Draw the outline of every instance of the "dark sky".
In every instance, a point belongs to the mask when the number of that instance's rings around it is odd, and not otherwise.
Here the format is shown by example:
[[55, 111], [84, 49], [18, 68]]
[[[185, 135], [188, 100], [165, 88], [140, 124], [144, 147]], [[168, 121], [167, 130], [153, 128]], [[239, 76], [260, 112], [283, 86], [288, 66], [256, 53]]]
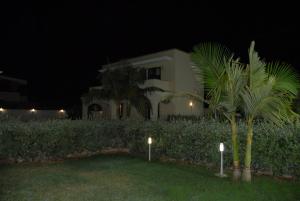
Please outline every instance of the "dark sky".
[[88, 87], [94, 83], [97, 72], [101, 65], [108, 62], [171, 48], [177, 48], [187, 51], [191, 51], [193, 46], [200, 42], [207, 41], [214, 41], [223, 43], [238, 55], [245, 57], [251, 40], [255, 40], [259, 54], [269, 60], [278, 59], [290, 63], [300, 71], [299, 48], [300, 47], [298, 11], [296, 5], [285, 5], [273, 3], [268, 5], [257, 4], [229, 5], [221, 5], [217, 3], [207, 5], [202, 1], [198, 4], [187, 1], [180, 3], [161, 1], [128, 1], [122, 0], [98, 1], [86, 0], [81, 2], [77, 1], [50, 1], [9, 1], [0, 3], [0, 68], [6, 75], [10, 75], [28, 80], [29, 96], [31, 101], [45, 107], [65, 107], [80, 103], [80, 97], [82, 93], [87, 91]]

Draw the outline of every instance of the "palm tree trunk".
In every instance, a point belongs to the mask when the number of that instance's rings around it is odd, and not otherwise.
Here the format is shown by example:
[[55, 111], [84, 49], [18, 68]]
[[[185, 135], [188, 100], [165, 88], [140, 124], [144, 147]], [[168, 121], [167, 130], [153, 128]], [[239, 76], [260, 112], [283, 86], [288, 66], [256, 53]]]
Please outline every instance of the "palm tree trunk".
[[244, 167], [243, 174], [243, 180], [249, 182], [251, 181], [251, 150], [252, 146], [253, 128], [253, 118], [249, 118], [247, 122], [247, 141], [245, 155]]
[[233, 156], [233, 180], [238, 180], [240, 178], [241, 174], [239, 160], [239, 150], [237, 134], [237, 125], [236, 120], [235, 113], [231, 115], [231, 122], [230, 120], [231, 126], [232, 138]]

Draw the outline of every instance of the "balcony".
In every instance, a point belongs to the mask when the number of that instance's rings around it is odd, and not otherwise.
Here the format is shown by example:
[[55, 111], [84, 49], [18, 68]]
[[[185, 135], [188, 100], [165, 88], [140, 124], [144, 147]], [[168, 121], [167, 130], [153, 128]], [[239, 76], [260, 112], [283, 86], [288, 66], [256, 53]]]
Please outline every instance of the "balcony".
[[140, 86], [143, 88], [146, 87], [157, 87], [162, 89], [166, 91], [170, 91], [172, 90], [171, 83], [172, 82], [166, 81], [155, 79], [149, 79], [151, 80], [146, 80], [144, 84]]

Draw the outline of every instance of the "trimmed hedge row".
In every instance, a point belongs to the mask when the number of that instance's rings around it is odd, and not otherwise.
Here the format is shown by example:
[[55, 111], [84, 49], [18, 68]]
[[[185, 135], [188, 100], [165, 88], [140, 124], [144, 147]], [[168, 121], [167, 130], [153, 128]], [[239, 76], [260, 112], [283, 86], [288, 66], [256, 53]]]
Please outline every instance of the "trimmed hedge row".
[[[148, 136], [153, 137], [154, 141], [153, 146], [153, 157], [158, 158], [165, 156], [171, 158], [205, 164], [213, 165], [218, 165], [220, 156], [218, 149], [219, 142], [225, 142], [225, 164], [228, 168], [231, 164], [231, 135], [229, 125], [224, 122], [218, 122], [211, 120], [203, 120], [196, 122], [181, 121], [177, 122], [163, 122], [119, 121], [86, 121], [78, 120], [74, 121], [66, 120], [56, 120], [58, 121], [38, 122], [0, 122], [0, 158], [4, 159], [33, 161], [31, 160], [46, 160], [59, 158], [63, 158], [70, 154], [79, 153], [85, 151], [95, 152], [107, 147], [118, 148], [129, 148], [132, 154], [146, 155], [147, 149], [146, 141]], [[256, 170], [264, 170], [271, 171], [275, 174], [287, 174], [300, 175], [300, 128], [292, 126], [286, 126], [282, 128], [278, 128], [266, 123], [256, 123], [254, 130], [254, 135], [252, 153], [252, 167]], [[240, 143], [241, 159], [243, 159], [244, 146], [245, 140], [245, 126], [240, 123], [239, 137]]]
[[86, 121], [55, 120], [57, 121], [33, 122], [1, 122], [0, 127], [0, 157], [5, 159], [26, 161], [54, 159], [63, 158], [71, 154], [87, 151], [94, 152], [100, 150], [104, 147], [123, 147], [127, 144], [123, 144], [122, 137], [124, 127], [121, 122], [107, 122], [99, 124], [98, 122]]

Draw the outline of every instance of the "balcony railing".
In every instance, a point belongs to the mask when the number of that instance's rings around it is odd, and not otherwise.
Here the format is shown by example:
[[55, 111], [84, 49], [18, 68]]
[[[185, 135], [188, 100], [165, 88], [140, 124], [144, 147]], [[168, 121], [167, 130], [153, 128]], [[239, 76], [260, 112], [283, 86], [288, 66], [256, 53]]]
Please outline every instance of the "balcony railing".
[[170, 81], [166, 81], [155, 79], [149, 79], [151, 80], [146, 80], [144, 84], [141, 86], [142, 88], [147, 87], [157, 87], [162, 89], [166, 91], [170, 91], [172, 90], [171, 83]]

